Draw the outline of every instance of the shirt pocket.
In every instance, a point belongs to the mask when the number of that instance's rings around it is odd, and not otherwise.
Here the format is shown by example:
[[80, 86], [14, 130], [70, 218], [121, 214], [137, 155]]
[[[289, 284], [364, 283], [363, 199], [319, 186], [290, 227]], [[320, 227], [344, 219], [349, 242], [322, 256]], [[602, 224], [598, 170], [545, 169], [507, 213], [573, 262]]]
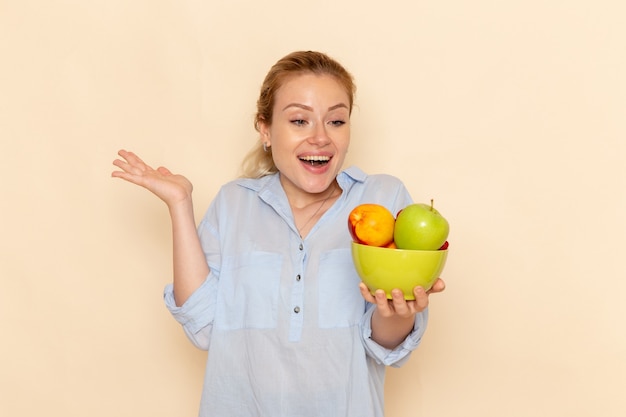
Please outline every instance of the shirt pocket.
[[365, 301], [360, 294], [359, 287], [360, 279], [357, 274], [352, 261], [351, 251], [348, 247], [322, 253], [320, 257], [319, 268], [319, 328], [327, 328], [348, 327], [359, 323], [365, 309]]
[[277, 327], [277, 317], [282, 256], [276, 253], [262, 252], [257, 251], [236, 256], [226, 257], [223, 262], [218, 288], [218, 300], [216, 313], [215, 326], [218, 328], [231, 330], [236, 329], [253, 328], [260, 329]]

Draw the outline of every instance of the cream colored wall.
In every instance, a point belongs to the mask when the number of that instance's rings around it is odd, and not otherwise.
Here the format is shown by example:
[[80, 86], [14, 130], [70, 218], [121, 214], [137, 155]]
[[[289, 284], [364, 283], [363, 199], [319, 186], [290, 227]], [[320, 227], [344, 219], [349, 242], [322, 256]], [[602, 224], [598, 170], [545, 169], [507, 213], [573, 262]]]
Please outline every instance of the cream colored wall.
[[626, 126], [625, 4], [619, 1], [390, 1], [370, 6], [360, 0], [302, 3], [287, 1], [66, 1], [6, 0], [0, 3], [0, 110], [1, 188], [0, 289], [0, 414], [7, 416], [196, 416], [205, 354], [194, 349], [162, 305], [161, 294], [171, 270], [169, 226], [165, 208], [149, 193], [109, 177], [116, 151], [123, 147], [137, 151], [148, 161], [185, 174], [195, 183], [197, 216], [203, 213], [219, 185], [236, 175], [241, 155], [256, 139], [251, 122], [258, 86], [273, 61], [294, 49], [316, 49], [330, 53], [355, 73], [359, 89], [349, 160], [371, 173], [386, 172], [402, 178], [418, 202], [433, 198], [452, 224], [450, 258], [444, 274], [449, 290], [432, 299], [430, 328], [421, 348], [404, 368], [389, 370], [387, 386], [387, 416], [577, 417], [626, 415], [626, 314], [623, 251], [626, 232]]

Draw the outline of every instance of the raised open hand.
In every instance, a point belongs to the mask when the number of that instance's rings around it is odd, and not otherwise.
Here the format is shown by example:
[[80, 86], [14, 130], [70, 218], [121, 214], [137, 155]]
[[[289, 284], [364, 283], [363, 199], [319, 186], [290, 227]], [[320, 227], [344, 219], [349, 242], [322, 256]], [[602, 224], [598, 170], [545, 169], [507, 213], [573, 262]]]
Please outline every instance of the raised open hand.
[[150, 191], [166, 203], [170, 208], [178, 203], [191, 199], [192, 189], [192, 185], [184, 176], [172, 174], [167, 168], [161, 167], [154, 169], [141, 160], [138, 156], [131, 152], [123, 150], [119, 150], [118, 155], [123, 159], [115, 159], [112, 164], [121, 169], [112, 172], [112, 177], [120, 178], [132, 183], [140, 186]]

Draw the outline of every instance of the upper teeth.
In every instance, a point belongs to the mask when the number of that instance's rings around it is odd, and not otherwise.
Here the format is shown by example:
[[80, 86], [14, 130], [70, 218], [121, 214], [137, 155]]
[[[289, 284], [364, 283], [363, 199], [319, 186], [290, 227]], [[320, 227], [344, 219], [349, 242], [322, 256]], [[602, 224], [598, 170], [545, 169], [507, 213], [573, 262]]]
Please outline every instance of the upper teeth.
[[299, 159], [301, 159], [307, 161], [327, 161], [331, 158], [328, 156], [304, 156]]

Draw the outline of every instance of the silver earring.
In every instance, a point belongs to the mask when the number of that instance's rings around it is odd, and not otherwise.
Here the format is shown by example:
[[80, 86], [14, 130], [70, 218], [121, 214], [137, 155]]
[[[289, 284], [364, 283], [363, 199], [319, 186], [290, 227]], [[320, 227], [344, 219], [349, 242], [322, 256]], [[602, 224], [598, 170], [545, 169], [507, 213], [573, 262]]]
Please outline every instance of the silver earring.
[[263, 149], [265, 153], [266, 152], [268, 151], [268, 147], [266, 143], [264, 141], [263, 145]]

